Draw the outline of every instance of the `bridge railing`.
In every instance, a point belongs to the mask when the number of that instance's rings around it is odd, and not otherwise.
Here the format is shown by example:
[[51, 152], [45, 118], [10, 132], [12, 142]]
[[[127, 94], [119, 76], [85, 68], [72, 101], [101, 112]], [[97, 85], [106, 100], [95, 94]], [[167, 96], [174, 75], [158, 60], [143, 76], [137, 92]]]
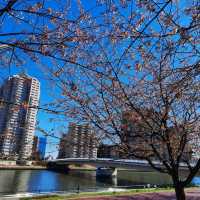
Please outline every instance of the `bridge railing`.
[[[149, 165], [148, 161], [144, 160], [139, 160], [133, 159], [135, 160], [129, 159], [121, 159], [105, 158], [61, 158], [63, 159], [59, 159], [49, 160], [49, 162], [68, 162], [66, 161], [71, 162], [76, 161], [80, 163], [81, 162], [87, 162], [85, 161], [92, 162], [98, 162], [96, 163], [104, 161], [109, 162], [115, 163], [134, 164], [140, 164]], [[153, 161], [153, 164], [158, 165], [162, 165], [162, 163], [158, 161]], [[180, 167], [186, 167], [187, 165], [183, 163], [180, 163]], [[195, 166], [193, 165], [195, 164], [191, 163], [192, 166]]]

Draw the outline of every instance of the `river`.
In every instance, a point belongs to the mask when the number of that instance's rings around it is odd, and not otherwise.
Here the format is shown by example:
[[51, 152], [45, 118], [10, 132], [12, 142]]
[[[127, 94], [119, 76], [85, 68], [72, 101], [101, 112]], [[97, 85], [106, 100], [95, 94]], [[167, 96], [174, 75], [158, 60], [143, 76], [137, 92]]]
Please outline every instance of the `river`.
[[[171, 180], [169, 176], [155, 172], [149, 172], [123, 171], [119, 171], [117, 178], [96, 178], [95, 171], [70, 171], [66, 174], [53, 172], [46, 170], [0, 170], [0, 194], [11, 194], [25, 192], [43, 192], [64, 191], [68, 192], [85, 191], [89, 191], [99, 189], [109, 188], [119, 186], [124, 187], [122, 186], [138, 187], [140, 188], [147, 184], [156, 185], [166, 185], [171, 183]], [[199, 183], [200, 177], [196, 177], [195, 181]]]

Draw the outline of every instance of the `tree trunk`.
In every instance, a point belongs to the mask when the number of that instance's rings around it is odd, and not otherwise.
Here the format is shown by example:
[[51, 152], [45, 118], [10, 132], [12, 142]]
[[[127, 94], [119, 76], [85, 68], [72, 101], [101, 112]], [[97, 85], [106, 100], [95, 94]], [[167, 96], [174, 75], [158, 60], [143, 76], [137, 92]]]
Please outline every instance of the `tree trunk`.
[[186, 198], [184, 190], [184, 186], [183, 188], [182, 186], [178, 184], [179, 185], [175, 185], [176, 199], [179, 200], [185, 200]]

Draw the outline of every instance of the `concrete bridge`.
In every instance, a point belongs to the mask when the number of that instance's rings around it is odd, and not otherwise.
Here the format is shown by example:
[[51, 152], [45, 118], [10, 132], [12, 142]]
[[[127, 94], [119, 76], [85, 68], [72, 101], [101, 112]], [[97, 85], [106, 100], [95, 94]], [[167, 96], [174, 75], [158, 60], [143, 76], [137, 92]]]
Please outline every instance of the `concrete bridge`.
[[[139, 160], [118, 159], [100, 158], [92, 159], [94, 158], [66, 158], [62, 159], [57, 159], [48, 161], [48, 165], [49, 169], [50, 169], [58, 171], [65, 171], [68, 169], [68, 165], [75, 164], [87, 164], [93, 166], [97, 168], [97, 175], [108, 175], [117, 176], [117, 169], [121, 168], [124, 169], [132, 169], [139, 170], [152, 171], [152, 169], [150, 165], [149, 165], [147, 161]], [[155, 161], [154, 163], [155, 165], [160, 167], [161, 165], [160, 163]]]

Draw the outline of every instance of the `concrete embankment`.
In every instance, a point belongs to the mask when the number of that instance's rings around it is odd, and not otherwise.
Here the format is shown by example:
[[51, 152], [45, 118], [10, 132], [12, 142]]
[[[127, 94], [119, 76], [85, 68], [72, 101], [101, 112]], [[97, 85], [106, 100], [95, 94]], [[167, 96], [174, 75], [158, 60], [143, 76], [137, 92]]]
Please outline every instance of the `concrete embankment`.
[[43, 170], [48, 169], [44, 166], [28, 166], [14, 165], [8, 166], [10, 165], [0, 165], [0, 170], [10, 170], [8, 169], [13, 170], [19, 170], [17, 169], [22, 170], [27, 170], [25, 169], [30, 170], [40, 170], [45, 169]]
[[46, 166], [44, 165], [32, 164], [31, 160], [29, 164], [30, 165], [19, 165], [15, 162], [17, 161], [7, 160], [0, 160], [0, 170], [5, 170], [3, 169], [7, 170], [10, 169], [14, 170], [16, 169], [27, 170], [25, 169], [29, 170], [44, 169], [46, 169]]

